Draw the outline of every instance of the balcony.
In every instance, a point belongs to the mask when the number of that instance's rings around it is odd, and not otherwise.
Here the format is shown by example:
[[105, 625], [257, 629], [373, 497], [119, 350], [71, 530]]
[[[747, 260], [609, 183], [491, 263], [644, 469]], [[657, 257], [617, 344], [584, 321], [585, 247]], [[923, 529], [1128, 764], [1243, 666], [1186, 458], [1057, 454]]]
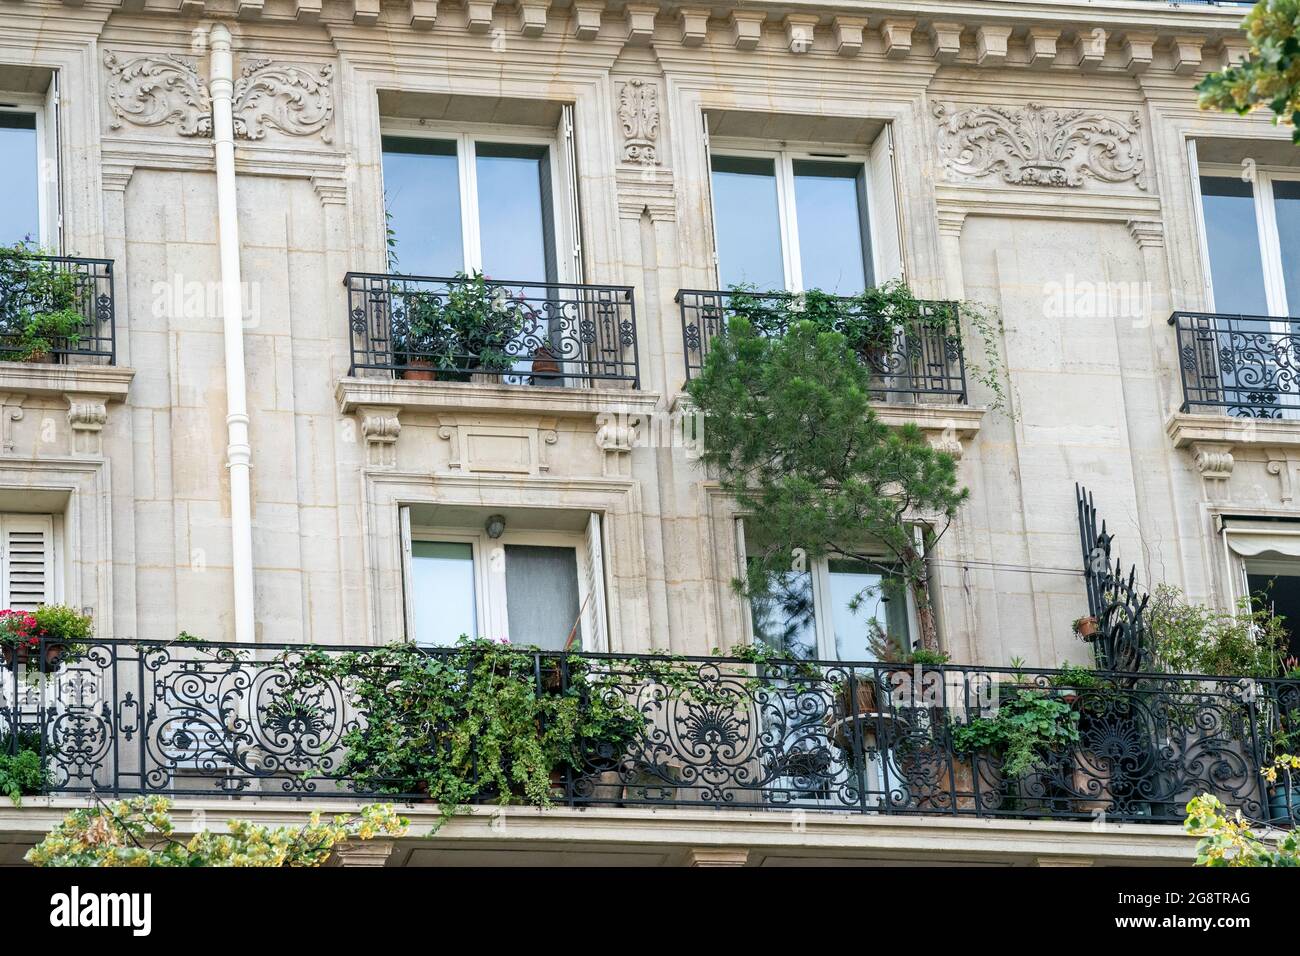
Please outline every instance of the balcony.
[[[955, 303], [928, 303], [934, 311], [945, 310], [952, 316], [946, 328], [928, 327], [917, 330], [897, 329], [891, 342], [860, 354], [878, 386], [872, 393], [874, 400], [894, 404], [965, 404], [967, 400], [966, 378], [962, 344]], [[728, 322], [738, 312], [732, 303], [738, 293], [717, 291], [681, 290], [677, 296], [682, 321], [687, 381], [696, 377], [704, 367], [714, 337], [725, 333]], [[749, 314], [790, 299], [793, 295], [786, 293], [758, 294], [743, 292]], [[786, 331], [776, 313], [765, 315], [762, 331], [772, 335]]]
[[[0, 360], [65, 365], [92, 364], [114, 365], [116, 361], [113, 260], [54, 256], [6, 254], [0, 273], [0, 319], [4, 322], [0, 335]], [[49, 347], [35, 349], [19, 329], [37, 312], [66, 311], [79, 315], [81, 320], [69, 334], [42, 333]]]
[[[1091, 673], [958, 666], [914, 667], [880, 663], [748, 662], [739, 659], [614, 655], [561, 655], [522, 651], [535, 694], [618, 695], [639, 715], [614, 744], [576, 747], [573, 761], [551, 775], [553, 802], [563, 806], [735, 811], [822, 811], [836, 814], [1091, 820], [1178, 824], [1188, 798], [1208, 791], [1254, 820], [1287, 824], [1300, 799], [1269, 789], [1261, 774], [1276, 730], [1300, 708], [1300, 682], [1177, 675]], [[363, 648], [95, 641], [54, 674], [0, 670], [0, 740], [40, 749], [51, 773], [48, 793], [280, 798], [317, 801], [376, 797], [428, 802], [416, 779], [348, 777], [346, 733], [367, 727], [367, 714], [357, 710], [349, 676], [315, 681], [303, 661], [317, 650], [332, 658]], [[1012, 772], [1008, 754], [982, 743], [971, 727], [1022, 701], [1050, 701], [1072, 738], [1038, 750], [1032, 764]]]
[[1282, 317], [1176, 312], [1168, 319], [1176, 334], [1184, 400], [1181, 410], [1186, 413], [1206, 413], [1251, 419], [1281, 419], [1300, 418], [1300, 320]]
[[475, 383], [587, 389], [639, 387], [637, 328], [632, 288], [619, 286], [485, 280], [472, 277], [439, 278], [348, 272], [345, 281], [348, 292], [352, 377], [375, 373], [410, 382]]

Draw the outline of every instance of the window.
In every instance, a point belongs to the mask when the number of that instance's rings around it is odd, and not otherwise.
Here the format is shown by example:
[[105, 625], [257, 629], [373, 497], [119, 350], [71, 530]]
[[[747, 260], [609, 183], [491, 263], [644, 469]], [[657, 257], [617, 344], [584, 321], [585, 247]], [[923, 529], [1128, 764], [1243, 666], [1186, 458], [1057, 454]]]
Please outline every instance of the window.
[[[784, 572], [773, 584], [771, 595], [750, 602], [752, 638], [794, 659], [838, 660], [847, 662], [876, 660], [868, 642], [875, 625], [910, 648], [916, 629], [913, 599], [902, 575], [883, 564], [840, 558], [822, 558], [808, 561], [804, 567]], [[746, 533], [742, 522], [738, 530], [742, 555], [746, 554]], [[855, 608], [852, 603], [859, 594], [862, 598]]]
[[4, 607], [29, 611], [34, 610], [41, 605], [57, 601], [56, 578], [54, 554], [54, 521], [50, 515], [2, 514], [0, 518], [0, 586], [3, 590]]
[[[586, 533], [508, 530], [493, 540], [486, 532], [410, 527], [407, 574], [408, 632], [417, 643], [443, 646], [453, 644], [462, 634], [492, 638], [505, 637], [517, 645], [534, 645], [545, 650], [563, 650], [577, 627], [572, 649], [602, 650], [606, 648], [603, 556], [600, 516], [593, 514], [588, 517]], [[409, 513], [404, 510], [404, 524], [409, 524]]]
[[1229, 596], [1236, 600], [1242, 595], [1249, 595], [1257, 606], [1266, 607], [1284, 618], [1284, 625], [1291, 637], [1286, 656], [1300, 656], [1300, 522], [1281, 519], [1250, 518], [1226, 515], [1222, 517], [1222, 530], [1230, 557], [1234, 564], [1230, 579], [1235, 593]]
[[0, 92], [0, 169], [6, 185], [6, 198], [0, 205], [0, 245], [10, 245], [28, 238], [38, 243], [51, 241], [53, 237], [43, 228], [45, 205], [40, 175], [43, 135], [41, 111], [35, 106], [24, 107], [9, 101], [9, 97]]
[[1200, 213], [1209, 310], [1229, 314], [1285, 316], [1300, 314], [1300, 171], [1258, 169], [1246, 180], [1241, 167], [1208, 166], [1199, 169]]
[[815, 288], [848, 296], [901, 273], [901, 260], [897, 252], [897, 223], [893, 195], [891, 148], [887, 129], [872, 148], [762, 149], [739, 140], [708, 143], [716, 261], [721, 289], [743, 284], [761, 289], [798, 291]]
[[558, 282], [561, 264], [557, 255], [557, 220], [553, 200], [559, 191], [553, 142], [500, 134], [437, 133], [428, 135], [386, 135], [382, 137], [385, 204], [396, 269], [406, 274], [443, 277], [476, 270], [496, 279]]

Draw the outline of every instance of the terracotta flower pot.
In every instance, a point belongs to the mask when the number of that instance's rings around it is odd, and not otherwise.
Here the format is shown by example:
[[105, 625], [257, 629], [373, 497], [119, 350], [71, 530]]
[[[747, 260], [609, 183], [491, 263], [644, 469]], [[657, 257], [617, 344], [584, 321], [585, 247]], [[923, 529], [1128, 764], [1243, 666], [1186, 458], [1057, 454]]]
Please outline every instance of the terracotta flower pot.
[[1093, 640], [1099, 632], [1099, 624], [1096, 618], [1091, 616], [1081, 618], [1075, 622], [1074, 629], [1077, 635], [1082, 639], [1086, 641]]
[[553, 352], [548, 345], [544, 344], [536, 349], [533, 354], [532, 365], [532, 372], [534, 376], [556, 377], [560, 374], [560, 367]]
[[437, 381], [438, 374], [432, 361], [426, 358], [408, 357], [402, 373], [403, 380], [412, 381]]
[[[38, 659], [39, 646], [35, 647], [25, 644], [11, 646], [7, 645], [0, 647], [0, 655], [6, 667], [27, 666]], [[55, 673], [59, 668], [67, 646], [61, 643], [47, 642], [44, 646], [44, 669], [46, 673]]]

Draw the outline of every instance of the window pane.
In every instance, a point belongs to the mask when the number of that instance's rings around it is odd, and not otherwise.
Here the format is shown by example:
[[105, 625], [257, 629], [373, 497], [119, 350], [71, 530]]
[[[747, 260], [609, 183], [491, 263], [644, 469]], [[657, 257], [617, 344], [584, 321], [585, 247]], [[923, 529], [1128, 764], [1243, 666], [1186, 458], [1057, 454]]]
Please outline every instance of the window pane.
[[822, 289], [846, 295], [860, 293], [869, 283], [871, 272], [867, 262], [869, 247], [863, 167], [859, 164], [799, 160], [793, 163], [796, 208], [803, 289]]
[[0, 245], [9, 245], [28, 238], [39, 243], [39, 166], [37, 153], [36, 114], [0, 111], [0, 171], [5, 183], [5, 199], [0, 204]]
[[712, 189], [720, 281], [723, 288], [739, 285], [748, 285], [767, 290], [780, 290], [786, 287], [783, 262], [777, 187], [774, 160], [760, 158], [712, 156]]
[[1256, 221], [1252, 185], [1236, 177], [1201, 177], [1202, 199], [1216, 311], [1220, 312], [1266, 315], [1268, 310]]
[[[877, 622], [887, 635], [897, 639], [905, 647], [911, 646], [905, 584], [900, 576], [881, 573], [860, 562], [848, 560], [831, 560], [829, 564], [829, 589], [837, 659], [844, 661], [867, 661], [876, 659], [867, 643], [872, 631], [871, 621]], [[861, 600], [856, 610], [851, 607], [853, 600], [861, 594]]]
[[1291, 316], [1300, 315], [1300, 181], [1274, 179], [1273, 190], [1287, 303], [1287, 314]]
[[415, 640], [420, 644], [451, 645], [462, 635], [477, 637], [475, 589], [472, 545], [465, 543], [413, 541], [412, 546], [412, 593]]
[[[546, 650], [562, 650], [579, 614], [578, 585], [576, 549], [565, 547], [506, 545], [504, 549], [507, 599], [507, 616], [511, 643], [517, 645], [533, 645]], [[575, 639], [575, 649], [581, 645]]]
[[814, 598], [811, 572], [788, 571], [769, 578], [769, 595], [750, 600], [754, 639], [777, 651], [781, 657], [806, 660], [817, 658]]
[[385, 205], [388, 215], [388, 227], [396, 241], [396, 268], [406, 275], [452, 276], [464, 268], [458, 167], [455, 142], [419, 138], [383, 137], [383, 166]]
[[556, 277], [548, 148], [542, 146], [475, 143], [480, 240], [484, 273], [490, 277], [509, 280], [554, 281]]

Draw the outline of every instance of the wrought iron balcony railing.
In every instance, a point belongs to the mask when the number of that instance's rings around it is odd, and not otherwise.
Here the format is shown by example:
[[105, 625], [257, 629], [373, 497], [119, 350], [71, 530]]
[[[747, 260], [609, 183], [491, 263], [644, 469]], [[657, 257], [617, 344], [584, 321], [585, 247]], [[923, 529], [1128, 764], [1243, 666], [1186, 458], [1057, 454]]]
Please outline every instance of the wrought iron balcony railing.
[[[904, 403], [943, 403], [964, 404], [967, 399], [966, 374], [956, 303], [927, 303], [927, 307], [950, 317], [943, 324], [911, 329], [897, 328], [889, 341], [860, 353], [876, 384], [871, 393], [877, 401]], [[779, 335], [785, 331], [779, 313], [765, 311], [791, 299], [791, 293], [762, 294], [695, 290], [680, 290], [677, 295], [682, 321], [687, 381], [696, 377], [704, 367], [714, 338], [725, 333], [729, 320], [739, 312], [736, 301], [743, 298], [745, 312], [763, 312], [762, 332]]]
[[409, 276], [381, 274], [348, 273], [345, 280], [348, 291], [352, 375], [361, 370], [388, 372], [406, 380], [479, 381], [542, 386], [579, 387], [639, 387], [637, 327], [632, 287]]
[[[115, 314], [113, 260], [35, 255], [18, 256], [6, 251], [0, 270], [0, 360], [15, 360], [31, 350], [16, 330], [38, 311], [68, 309], [80, 315], [81, 321], [72, 336], [49, 338], [49, 358], [61, 364], [87, 362], [115, 364]], [[34, 272], [40, 282], [29, 281]]]
[[[617, 744], [578, 749], [584, 755], [552, 777], [554, 802], [574, 806], [657, 806], [1011, 817], [1179, 822], [1188, 799], [1207, 791], [1254, 820], [1287, 822], [1300, 800], [1261, 776], [1277, 731], [1300, 709], [1300, 682], [1175, 675], [1076, 674], [1044, 670], [801, 662], [747, 663], [739, 659], [537, 654], [529, 660], [537, 693], [620, 695], [640, 715]], [[343, 775], [348, 733], [367, 727], [346, 676], [303, 680], [305, 647], [96, 641], [54, 674], [1, 671], [0, 743], [41, 749], [53, 793], [279, 796], [310, 800], [389, 794], [414, 801], [425, 799], [415, 780], [397, 778], [364, 786]], [[1006, 754], [962, 729], [1024, 699], [1049, 699], [1071, 734], [1036, 751], [1032, 765], [1011, 773]], [[320, 648], [330, 657], [365, 648]], [[422, 723], [411, 734], [429, 734]]]
[[1168, 323], [1175, 328], [1183, 389], [1183, 411], [1209, 411], [1236, 417], [1271, 419], [1300, 418], [1300, 318], [1181, 312], [1174, 312]]

